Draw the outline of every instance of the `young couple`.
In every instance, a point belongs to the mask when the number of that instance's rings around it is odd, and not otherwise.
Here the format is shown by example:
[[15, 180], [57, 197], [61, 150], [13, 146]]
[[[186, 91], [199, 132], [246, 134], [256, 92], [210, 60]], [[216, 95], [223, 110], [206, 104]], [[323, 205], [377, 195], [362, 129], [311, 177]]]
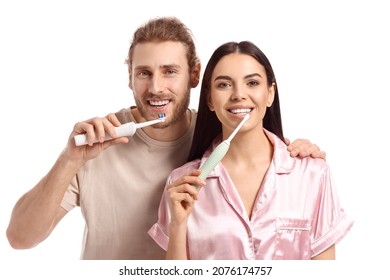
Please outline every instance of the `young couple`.
[[[198, 112], [188, 109], [191, 88], [198, 86], [201, 68], [191, 33], [183, 23], [174, 18], [156, 18], [139, 27], [134, 34], [128, 55], [129, 87], [133, 91], [136, 107], [126, 108], [102, 118], [94, 118], [76, 124], [69, 137], [68, 143], [49, 172], [29, 191], [20, 198], [13, 209], [7, 233], [11, 245], [15, 248], [31, 248], [43, 241], [67, 213], [76, 206], [80, 206], [86, 223], [81, 259], [145, 259], [182, 258], [226, 259], [287, 258], [334, 258], [334, 246], [353, 224], [344, 213], [335, 195], [329, 169], [324, 161], [325, 153], [308, 141], [298, 140], [286, 147], [282, 131], [277, 86], [271, 66], [266, 58], [257, 47], [248, 42], [226, 44], [217, 49], [208, 64], [203, 78]], [[234, 130], [245, 113], [250, 113], [250, 118], [233, 140], [227, 155], [204, 182], [197, 178], [199, 166], [217, 144]], [[162, 113], [166, 114], [166, 121], [137, 131], [134, 136], [104, 141], [105, 134], [116, 137], [114, 127], [130, 121], [139, 122], [155, 119]], [[89, 144], [85, 146], [75, 146], [74, 135], [86, 133]], [[170, 174], [166, 194], [162, 196], [167, 178]], [[198, 191], [191, 184], [203, 185]], [[167, 255], [158, 245], [169, 251]], [[101, 142], [92, 144], [96, 137]], [[296, 252], [290, 251], [297, 246]]]

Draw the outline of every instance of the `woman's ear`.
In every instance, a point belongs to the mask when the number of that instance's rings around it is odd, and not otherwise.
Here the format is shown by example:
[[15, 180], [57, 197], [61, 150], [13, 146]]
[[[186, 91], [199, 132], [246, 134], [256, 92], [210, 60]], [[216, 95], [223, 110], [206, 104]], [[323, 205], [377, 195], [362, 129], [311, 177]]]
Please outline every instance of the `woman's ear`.
[[267, 102], [267, 107], [271, 107], [273, 103], [275, 95], [276, 89], [276, 84], [274, 83], [273, 82], [270, 88], [269, 87]]
[[210, 111], [216, 111], [214, 109], [210, 95], [209, 94], [208, 101], [208, 106]]
[[197, 62], [193, 69], [191, 73], [191, 87], [194, 88], [199, 84], [200, 78], [200, 74], [201, 66], [200, 62]]

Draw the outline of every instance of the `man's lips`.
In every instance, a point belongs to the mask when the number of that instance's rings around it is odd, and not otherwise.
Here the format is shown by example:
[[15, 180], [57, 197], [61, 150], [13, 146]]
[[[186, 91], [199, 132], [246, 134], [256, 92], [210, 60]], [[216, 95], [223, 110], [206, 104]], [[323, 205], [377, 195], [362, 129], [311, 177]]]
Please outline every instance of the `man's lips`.
[[167, 105], [170, 101], [171, 100], [149, 100], [149, 104], [152, 106], [163, 106]]

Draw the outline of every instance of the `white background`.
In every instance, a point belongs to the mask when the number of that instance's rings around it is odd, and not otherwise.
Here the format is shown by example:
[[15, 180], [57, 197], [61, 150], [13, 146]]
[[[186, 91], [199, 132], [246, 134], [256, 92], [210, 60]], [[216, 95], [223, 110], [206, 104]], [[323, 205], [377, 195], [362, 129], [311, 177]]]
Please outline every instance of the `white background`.
[[[178, 16], [192, 31], [204, 67], [214, 48], [227, 41], [251, 40], [261, 48], [271, 61], [278, 81], [285, 135], [292, 140], [299, 138], [308, 138], [326, 152], [345, 210], [356, 220], [353, 228], [337, 247], [338, 262], [349, 268], [341, 271], [347, 275], [360, 275], [362, 270], [369, 275], [383, 271], [389, 249], [389, 218], [387, 161], [390, 155], [388, 142], [390, 113], [388, 108], [390, 51], [389, 34], [390, 21], [386, 1], [373, 0], [361, 1], [228, 1], [142, 1], [9, 1], [0, 1], [0, 69], [1, 171], [2, 193], [0, 197], [0, 253], [3, 260], [2, 266], [14, 273], [30, 273], [27, 269], [70, 261], [77, 268], [80, 254], [83, 221], [79, 208], [68, 214], [48, 239], [34, 249], [18, 251], [9, 246], [5, 234], [12, 208], [19, 197], [35, 185], [49, 170], [66, 143], [68, 136], [76, 122], [96, 116], [102, 116], [134, 104], [131, 91], [127, 87], [127, 69], [124, 63], [132, 35], [136, 28], [147, 20], [156, 16]], [[200, 86], [192, 92], [191, 107], [196, 109]]]

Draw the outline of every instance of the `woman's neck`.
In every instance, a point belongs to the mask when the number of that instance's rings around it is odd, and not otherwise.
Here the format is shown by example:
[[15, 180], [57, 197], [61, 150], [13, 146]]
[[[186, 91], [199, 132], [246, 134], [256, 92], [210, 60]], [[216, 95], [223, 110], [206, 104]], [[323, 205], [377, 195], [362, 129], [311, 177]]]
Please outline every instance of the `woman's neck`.
[[239, 132], [233, 139], [230, 144], [228, 152], [224, 158], [223, 161], [224, 164], [228, 162], [236, 164], [245, 165], [250, 165], [258, 163], [270, 163], [272, 159], [273, 153], [273, 146], [262, 128], [257, 131]]
[[271, 163], [273, 154], [273, 146], [262, 128], [240, 133], [232, 140], [228, 152], [221, 162], [228, 173], [241, 199], [249, 219], [251, 219], [256, 199], [261, 188], [266, 173]]

